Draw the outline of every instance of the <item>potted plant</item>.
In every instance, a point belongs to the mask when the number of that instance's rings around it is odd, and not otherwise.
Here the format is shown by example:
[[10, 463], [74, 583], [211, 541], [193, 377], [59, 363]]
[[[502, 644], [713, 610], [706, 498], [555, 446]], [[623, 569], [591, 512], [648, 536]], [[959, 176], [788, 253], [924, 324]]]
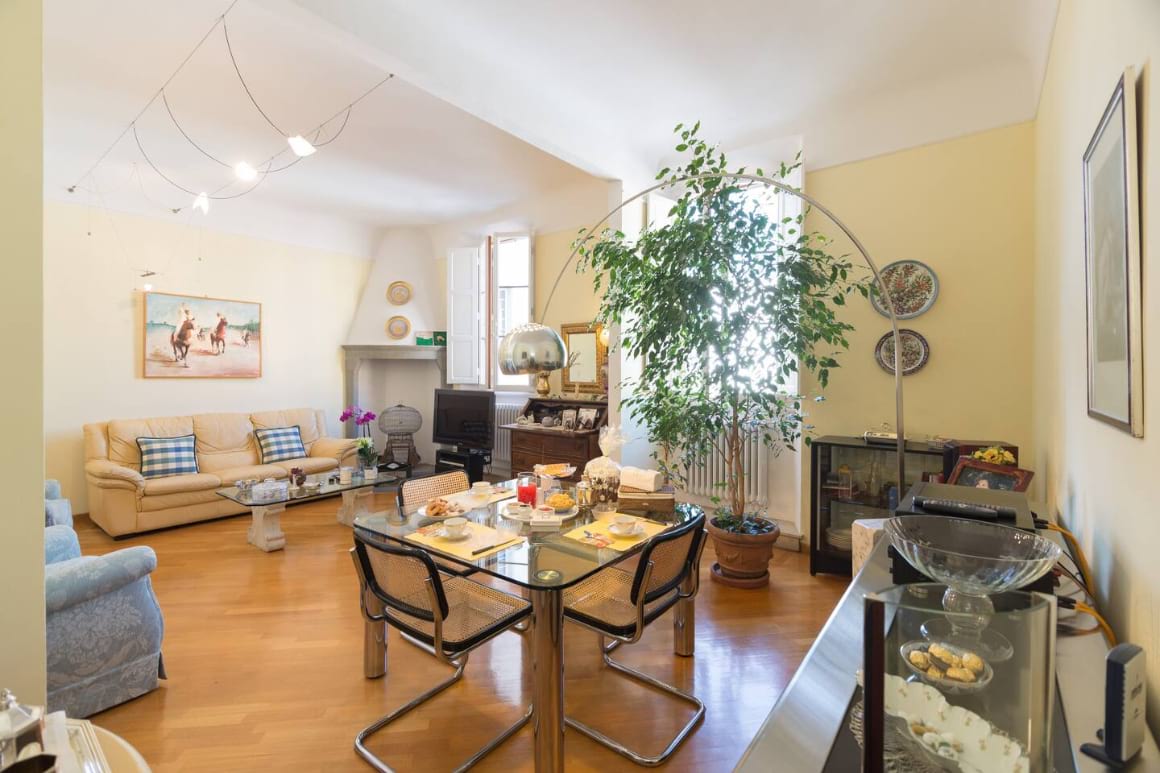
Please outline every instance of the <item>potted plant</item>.
[[[708, 526], [718, 558], [712, 577], [728, 584], [753, 587], [768, 584], [768, 562], [779, 531], [775, 521], [747, 508], [744, 451], [750, 438], [757, 437], [776, 454], [794, 447], [803, 431], [802, 397], [796, 393], [796, 375], [808, 370], [824, 388], [852, 326], [838, 318], [835, 311], [852, 291], [867, 296], [871, 287], [846, 258], [827, 253], [828, 238], [803, 231], [803, 216], [779, 219], [773, 206], [775, 189], [760, 182], [732, 178], [725, 155], [698, 137], [699, 123], [688, 129], [678, 124], [681, 165], [664, 169], [656, 176], [679, 193], [665, 224], [648, 227], [635, 240], [610, 229], [597, 236], [582, 232], [576, 244], [582, 270], [592, 271], [598, 296], [603, 291], [599, 320], [622, 325], [620, 347], [642, 363], [639, 375], [622, 383], [628, 395], [621, 404], [646, 427], [655, 457], [665, 474], [682, 482], [690, 471], [715, 456], [725, 472]], [[781, 165], [776, 175], [784, 180], [797, 165]]]
[[350, 406], [343, 411], [339, 417], [340, 422], [345, 423], [353, 421], [358, 435], [356, 447], [361, 471], [377, 470], [378, 454], [371, 436], [370, 423], [376, 419], [376, 414], [368, 410], [362, 409], [358, 406]]

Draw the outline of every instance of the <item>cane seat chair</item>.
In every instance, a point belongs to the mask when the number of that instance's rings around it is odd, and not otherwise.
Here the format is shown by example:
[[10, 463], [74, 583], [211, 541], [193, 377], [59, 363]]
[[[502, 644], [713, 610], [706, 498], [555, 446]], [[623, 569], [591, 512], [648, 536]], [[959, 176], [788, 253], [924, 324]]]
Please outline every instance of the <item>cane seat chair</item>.
[[[359, 733], [355, 741], [356, 752], [376, 770], [388, 773], [393, 770], [365, 746], [369, 737], [458, 681], [463, 675], [470, 652], [510, 629], [530, 615], [531, 607], [527, 601], [462, 577], [444, 578], [426, 551], [385, 542], [369, 542], [356, 534], [352, 555], [362, 588], [362, 612], [367, 619], [376, 622], [385, 621], [413, 639], [424, 644], [423, 650], [456, 669], [452, 675], [421, 695], [377, 720]], [[532, 710], [529, 706], [520, 719], [490, 741], [456, 771], [468, 769], [514, 734], [530, 720]], [[368, 593], [380, 603], [381, 614], [367, 608]]]
[[[695, 707], [695, 713], [659, 755], [650, 756], [636, 752], [606, 735], [572, 718], [566, 718], [566, 723], [599, 743], [644, 766], [658, 766], [667, 760], [704, 717], [705, 704], [694, 696], [612, 659], [611, 652], [620, 645], [634, 643], [640, 639], [648, 625], [681, 600], [695, 597], [698, 589], [699, 563], [706, 539], [704, 514], [690, 522], [656, 536], [644, 547], [635, 571], [631, 573], [614, 567], [606, 568], [584, 581], [564, 591], [565, 619], [598, 633], [603, 660], [606, 665], [649, 686], [681, 699]], [[606, 646], [605, 637], [614, 640]]]
[[[467, 473], [459, 469], [451, 472], [420, 478], [408, 479], [399, 487], [397, 497], [398, 510], [401, 516], [406, 508], [413, 507], [424, 504], [431, 499], [471, 490]], [[436, 558], [435, 563], [443, 573], [459, 576], [467, 576], [475, 573], [477, 569]]]

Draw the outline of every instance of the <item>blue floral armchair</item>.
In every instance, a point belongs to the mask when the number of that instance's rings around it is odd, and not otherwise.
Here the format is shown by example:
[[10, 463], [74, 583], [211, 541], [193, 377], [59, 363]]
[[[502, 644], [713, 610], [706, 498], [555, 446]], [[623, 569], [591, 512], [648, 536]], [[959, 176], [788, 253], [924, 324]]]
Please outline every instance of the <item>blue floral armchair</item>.
[[83, 718], [154, 690], [165, 675], [161, 654], [163, 619], [148, 576], [156, 567], [155, 551], [145, 546], [132, 547], [101, 556], [81, 556], [76, 533], [67, 525], [52, 525], [45, 529], [46, 593], [48, 669], [48, 700], [50, 711], [63, 710], [71, 717]]

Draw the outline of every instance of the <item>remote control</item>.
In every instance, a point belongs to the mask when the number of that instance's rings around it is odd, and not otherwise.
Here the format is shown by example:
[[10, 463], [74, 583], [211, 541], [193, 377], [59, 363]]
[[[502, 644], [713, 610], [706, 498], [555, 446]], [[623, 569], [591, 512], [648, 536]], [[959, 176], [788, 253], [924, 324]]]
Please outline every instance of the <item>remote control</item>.
[[952, 500], [924, 497], [920, 495], [914, 497], [913, 502], [914, 506], [928, 512], [944, 514], [966, 518], [993, 520], [1004, 519], [1013, 521], [1016, 517], [1016, 510], [1010, 507], [1002, 506], [994, 507]]

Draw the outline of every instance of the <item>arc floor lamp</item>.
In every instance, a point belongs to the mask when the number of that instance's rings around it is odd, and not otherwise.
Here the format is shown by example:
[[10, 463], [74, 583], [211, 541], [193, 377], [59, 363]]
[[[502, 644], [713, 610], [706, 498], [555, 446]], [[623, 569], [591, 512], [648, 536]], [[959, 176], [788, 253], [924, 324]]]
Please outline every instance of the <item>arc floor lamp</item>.
[[[609, 220], [628, 205], [653, 192], [688, 182], [710, 178], [720, 178], [761, 184], [801, 200], [827, 217], [849, 239], [872, 274], [878, 290], [887, 303], [894, 345], [895, 426], [897, 434], [897, 465], [900, 490], [905, 480], [905, 447], [903, 415], [902, 350], [897, 319], [889, 291], [875, 262], [858, 237], [830, 210], [812, 197], [780, 181], [758, 174], [714, 172], [683, 176], [658, 183], [635, 194], [610, 211], [586, 232], [586, 236], [575, 245], [556, 278], [543, 309], [541, 319], [546, 318], [546, 314], [565, 271], [571, 266], [582, 245], [597, 237]], [[563, 338], [553, 329], [535, 321], [513, 328], [502, 340], [498, 351], [500, 371], [508, 375], [534, 375], [562, 368], [567, 364], [567, 353]]]

